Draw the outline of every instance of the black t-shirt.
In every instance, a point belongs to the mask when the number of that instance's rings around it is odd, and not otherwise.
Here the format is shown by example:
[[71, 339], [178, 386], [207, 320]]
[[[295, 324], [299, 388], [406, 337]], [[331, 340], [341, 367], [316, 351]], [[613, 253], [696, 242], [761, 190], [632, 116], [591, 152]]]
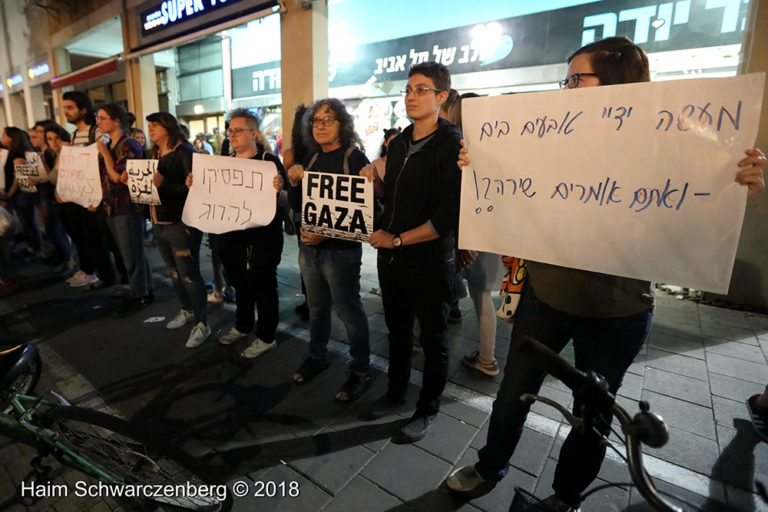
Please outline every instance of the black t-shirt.
[[[305, 171], [309, 171], [340, 174], [344, 174], [344, 160], [348, 147], [342, 147], [329, 152], [320, 152], [310, 168], [307, 167], [314, 156], [314, 153], [307, 156], [306, 161], [301, 163], [305, 166]], [[350, 175], [359, 175], [360, 170], [370, 162], [363, 152], [358, 149], [353, 149], [347, 159], [348, 170]], [[355, 247], [361, 243], [346, 240], [331, 238], [313, 247], [318, 249], [329, 250], [335, 250]], [[301, 199], [302, 197], [302, 187], [301, 183], [296, 187], [291, 187], [290, 193], [292, 206], [298, 211], [302, 211]]]

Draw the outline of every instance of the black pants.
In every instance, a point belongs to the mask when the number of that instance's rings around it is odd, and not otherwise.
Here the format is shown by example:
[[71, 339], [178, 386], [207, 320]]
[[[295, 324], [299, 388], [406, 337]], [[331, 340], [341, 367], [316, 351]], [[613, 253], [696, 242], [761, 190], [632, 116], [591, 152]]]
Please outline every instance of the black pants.
[[439, 409], [440, 397], [445, 387], [448, 373], [448, 343], [446, 339], [447, 317], [452, 299], [451, 281], [454, 270], [454, 260], [449, 257], [439, 260], [403, 263], [391, 258], [390, 253], [381, 251], [378, 260], [378, 272], [386, 323], [389, 331], [389, 393], [394, 397], [404, 397], [410, 377], [414, 319], [418, 319], [420, 328], [419, 339], [424, 351], [424, 362], [422, 386], [417, 404], [417, 413], [436, 414]]
[[[256, 324], [256, 335], [267, 344], [274, 340], [279, 318], [279, 307], [277, 285], [277, 267], [280, 261], [283, 243], [282, 232], [263, 237], [249, 243], [238, 240], [229, 240], [226, 233], [219, 238], [220, 255], [229, 283], [236, 288], [236, 330], [245, 333], [250, 333]], [[254, 305], [258, 314], [258, 323], [254, 317]]]

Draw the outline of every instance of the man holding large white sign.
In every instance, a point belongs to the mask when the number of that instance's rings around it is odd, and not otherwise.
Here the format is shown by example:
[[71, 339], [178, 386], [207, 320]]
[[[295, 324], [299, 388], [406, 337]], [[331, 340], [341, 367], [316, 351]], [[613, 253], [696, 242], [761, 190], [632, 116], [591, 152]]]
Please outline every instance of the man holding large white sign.
[[[578, 369], [603, 375], [607, 390], [615, 395], [628, 368], [645, 341], [652, 322], [654, 301], [649, 278], [725, 289], [744, 211], [745, 189], [732, 181], [748, 186], [750, 195], [764, 188], [765, 156], [758, 150], [743, 151], [754, 143], [763, 85], [763, 76], [640, 85], [651, 78], [646, 53], [624, 37], [612, 37], [586, 46], [569, 57], [568, 74], [561, 84], [565, 92], [470, 100], [464, 107], [463, 124], [471, 152], [471, 165], [464, 166], [459, 246], [511, 254], [527, 259], [528, 277], [517, 309], [504, 378], [493, 406], [486, 446], [479, 451], [477, 464], [455, 470], [446, 481], [449, 488], [466, 493], [483, 482], [502, 479], [514, 452], [530, 405], [518, 399], [523, 392], [536, 393], [544, 375], [524, 347], [529, 336], [559, 353], [572, 338]], [[547, 502], [555, 510], [577, 510], [582, 493], [597, 475], [606, 451], [597, 434], [572, 429], [561, 449], [553, 485], [555, 495]], [[594, 427], [605, 435], [612, 419], [608, 413]], [[729, 266], [725, 279], [715, 266]], [[579, 411], [582, 401], [579, 395], [573, 408]], [[716, 280], [707, 279], [706, 273], [717, 274]], [[607, 88], [595, 86], [631, 84]], [[706, 272], [698, 268], [703, 260]]]
[[[184, 208], [182, 220], [186, 224], [211, 233], [220, 233], [217, 240], [222, 261], [228, 280], [236, 288], [236, 321], [234, 326], [218, 340], [223, 344], [231, 344], [248, 337], [256, 326], [256, 339], [240, 354], [246, 358], [254, 358], [276, 347], [275, 335], [279, 319], [279, 308], [277, 288], [277, 266], [280, 261], [283, 241], [282, 230], [282, 212], [277, 206], [277, 195], [284, 195], [284, 169], [279, 159], [257, 143], [260, 136], [258, 118], [247, 109], [241, 108], [230, 112], [229, 138], [236, 158], [194, 154], [192, 172], [186, 180], [190, 189]], [[254, 317], [254, 306], [258, 311], [258, 322]]]

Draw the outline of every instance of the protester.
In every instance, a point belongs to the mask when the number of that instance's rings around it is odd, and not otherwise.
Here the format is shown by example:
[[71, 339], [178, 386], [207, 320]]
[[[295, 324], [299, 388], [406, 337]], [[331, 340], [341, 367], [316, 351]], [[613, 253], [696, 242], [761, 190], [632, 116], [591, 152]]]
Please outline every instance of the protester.
[[204, 133], [198, 133], [194, 140], [194, 146], [197, 152], [203, 154], [213, 154], [213, 149], [211, 145], [207, 142]]
[[[291, 147], [286, 149], [283, 154], [283, 162], [286, 169], [290, 169], [295, 163], [299, 163], [306, 162], [312, 151], [309, 144], [306, 126], [304, 118], [307, 108], [304, 104], [300, 104], [295, 111], [291, 135]], [[291, 231], [297, 235], [297, 243], [300, 243], [300, 235], [299, 231], [301, 223], [301, 212], [290, 208], [285, 219], [285, 223], [291, 227], [286, 227], [286, 231]], [[300, 274], [302, 294], [305, 298], [303, 303], [295, 307], [295, 312], [304, 320], [309, 320], [309, 309], [306, 299], [306, 286], [303, 278]]]
[[[279, 308], [277, 284], [277, 267], [280, 261], [283, 243], [281, 211], [278, 207], [272, 220], [268, 225], [218, 235], [218, 242], [226, 275], [235, 288], [236, 298], [236, 324], [218, 340], [221, 344], [231, 344], [248, 337], [256, 325], [256, 338], [240, 355], [247, 359], [255, 358], [276, 347], [275, 336], [279, 318]], [[272, 182], [277, 194], [284, 196], [285, 172], [281, 162], [264, 147], [257, 143], [260, 135], [258, 118], [247, 109], [241, 108], [230, 111], [228, 135], [236, 158], [272, 161], [279, 170]], [[187, 179], [187, 185], [191, 186], [193, 179], [191, 174]], [[258, 322], [254, 318], [254, 305], [258, 313]]]
[[38, 224], [36, 208], [39, 203], [39, 195], [36, 189], [32, 191], [23, 191], [15, 173], [15, 166], [27, 163], [26, 154], [35, 151], [31, 143], [28, 133], [16, 127], [6, 127], [3, 132], [2, 141], [9, 151], [4, 168], [5, 176], [5, 191], [0, 195], [0, 199], [7, 202], [8, 210], [17, 212], [29, 242], [27, 250], [30, 255], [36, 256], [42, 259], [42, 234]]
[[133, 126], [130, 130], [130, 137], [134, 138], [140, 145], [142, 149], [143, 154], [142, 159], [150, 159], [151, 157], [150, 152], [148, 148], [146, 135], [142, 129]]
[[129, 278], [130, 294], [115, 314], [121, 316], [135, 312], [154, 302], [153, 284], [150, 268], [144, 252], [144, 224], [143, 205], [133, 203], [128, 186], [127, 159], [142, 159], [143, 153], [140, 143], [127, 135], [127, 114], [123, 107], [115, 103], [101, 105], [97, 113], [97, 123], [102, 136], [97, 142], [97, 147], [101, 156], [100, 167], [104, 197], [102, 204], [107, 223], [122, 256]]
[[[309, 354], [291, 378], [296, 384], [303, 384], [311, 380], [329, 366], [327, 359], [327, 346], [331, 332], [331, 315], [332, 309], [345, 325], [349, 341], [351, 359], [349, 377], [335, 395], [336, 401], [347, 402], [355, 400], [370, 386], [369, 363], [370, 352], [367, 316], [360, 297], [360, 273], [362, 257], [362, 244], [358, 242], [331, 238], [300, 229], [299, 263], [302, 278], [306, 286], [306, 296], [309, 309], [310, 335]], [[356, 145], [360, 140], [354, 129], [354, 121], [340, 100], [331, 98], [315, 101], [304, 115], [306, 129], [312, 133], [311, 155], [304, 165], [295, 164], [288, 170], [291, 204], [296, 211], [302, 211], [302, 181], [306, 171], [355, 175], [370, 162]]]
[[[62, 205], [62, 217], [66, 231], [70, 234], [77, 250], [80, 270], [67, 280], [70, 286], [86, 288], [99, 287], [115, 281], [115, 270], [110, 256], [107, 237], [110, 233], [105, 223], [100, 223], [100, 214], [73, 203], [67, 202]], [[100, 134], [95, 123], [95, 114], [91, 100], [85, 93], [78, 91], [71, 91], [63, 93], [62, 109], [68, 122], [74, 124], [76, 128], [72, 135], [72, 145], [85, 146], [95, 143]], [[127, 278], [121, 281], [127, 284]]]
[[384, 130], [384, 134], [382, 144], [380, 148], [379, 157], [371, 163], [376, 167], [376, 171], [382, 180], [384, 179], [386, 171], [387, 149], [389, 144], [397, 135], [401, 133], [401, 128], [388, 128]]
[[73, 250], [62, 221], [62, 209], [63, 205], [58, 202], [55, 191], [58, 175], [58, 160], [61, 150], [65, 145], [69, 145], [71, 139], [69, 134], [62, 126], [52, 122], [45, 125], [44, 135], [48, 149], [44, 154], [45, 162], [48, 169], [48, 176], [46, 181], [37, 183], [37, 187], [40, 194], [41, 204], [44, 216], [46, 235], [55, 248], [56, 259], [50, 259], [48, 263], [57, 263], [61, 266], [56, 271], [70, 274], [74, 272], [75, 264], [73, 258]]
[[149, 134], [154, 146], [154, 156], [159, 160], [153, 182], [157, 189], [161, 204], [150, 206], [150, 212], [157, 249], [168, 268], [175, 292], [182, 309], [167, 325], [167, 329], [178, 329], [191, 322], [193, 326], [186, 343], [186, 348], [195, 348], [203, 344], [212, 332], [207, 320], [205, 283], [200, 272], [199, 252], [202, 235], [200, 231], [182, 223], [182, 214], [188, 191], [186, 184], [187, 177], [191, 176], [194, 148], [186, 141], [176, 118], [168, 112], [157, 112], [147, 116]]
[[[530, 404], [519, 399], [522, 393], [537, 393], [545, 374], [520, 348], [525, 336], [535, 339], [559, 353], [572, 337], [577, 367], [583, 371], [593, 371], [606, 378], [611, 393], [616, 394], [626, 371], [645, 341], [652, 323], [654, 300], [650, 282], [527, 261], [528, 276], [516, 314], [504, 376], [493, 406], [486, 444], [478, 453], [478, 463], [455, 470], [446, 481], [448, 487], [454, 491], [469, 492], [485, 481], [498, 481], [507, 473], [509, 461], [520, 438]], [[650, 81], [648, 59], [644, 51], [624, 37], [610, 37], [583, 47], [570, 56], [567, 78], [561, 84], [567, 89]], [[554, 477], [554, 495], [545, 501], [557, 512], [578, 510], [582, 493], [598, 474], [606, 449], [597, 432], [580, 432], [572, 428], [561, 449]], [[747, 157], [740, 161], [736, 182], [748, 186], [749, 196], [764, 188], [763, 173], [766, 157], [758, 150], [746, 150]], [[604, 414], [594, 423], [601, 433], [608, 434], [611, 423], [610, 414]], [[573, 409], [575, 414], [580, 415], [582, 397], [575, 397]], [[468, 159], [463, 150], [462, 162], [467, 165]]]
[[761, 394], [754, 395], [748, 398], [746, 402], [747, 408], [753, 427], [762, 440], [768, 442], [768, 386], [766, 386], [765, 391]]
[[[478, 350], [462, 357], [462, 364], [486, 376], [495, 376], [499, 374], [498, 364], [495, 358], [496, 324], [496, 315], [490, 291], [497, 289], [502, 277], [502, 260], [500, 255], [491, 253], [466, 250], [458, 250], [457, 255], [458, 287], [464, 294], [464, 279], [466, 279], [470, 296], [474, 305], [479, 328], [480, 340]], [[440, 112], [440, 116], [462, 129], [462, 100], [466, 98], [477, 97], [476, 93], [467, 93], [460, 95], [452, 89], [448, 99]], [[462, 315], [456, 298], [449, 314], [449, 321], [453, 318], [461, 321]]]
[[450, 86], [450, 72], [440, 63], [426, 62], [411, 67], [405, 93], [406, 112], [414, 122], [388, 145], [386, 174], [383, 182], [372, 165], [360, 172], [373, 180], [378, 195], [383, 193], [384, 211], [379, 224], [382, 228], [373, 233], [369, 243], [378, 250], [378, 271], [386, 323], [389, 330], [389, 383], [387, 393], [372, 404], [364, 417], [374, 418], [404, 404], [410, 374], [414, 318], [418, 319], [420, 328], [419, 339], [424, 351], [424, 365], [422, 385], [415, 412], [394, 439], [404, 442], [415, 442], [426, 435], [439, 410], [440, 397], [447, 381], [448, 365], [447, 315], [452, 299], [451, 284], [455, 266], [455, 250], [460, 196], [461, 176], [456, 162], [460, 147], [460, 133], [456, 127], [439, 117], [440, 107], [446, 100]]

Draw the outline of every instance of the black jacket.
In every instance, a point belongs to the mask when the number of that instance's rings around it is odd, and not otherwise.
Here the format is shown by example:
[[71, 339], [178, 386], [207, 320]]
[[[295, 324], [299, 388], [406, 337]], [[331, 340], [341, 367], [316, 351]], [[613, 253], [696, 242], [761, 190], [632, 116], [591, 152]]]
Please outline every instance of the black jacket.
[[391, 256], [402, 261], [422, 261], [425, 257], [429, 259], [438, 258], [442, 260], [453, 257], [458, 226], [461, 185], [461, 172], [457, 164], [460, 147], [461, 132], [456, 126], [440, 118], [437, 129], [421, 150], [408, 156], [408, 149], [412, 141], [413, 125], [410, 126], [388, 144], [386, 170], [384, 182], [384, 211], [379, 224], [379, 228], [396, 235], [429, 222], [439, 236], [437, 240], [405, 246], [391, 250], [380, 250], [382, 256]]
[[158, 195], [162, 204], [156, 206], [156, 214], [158, 222], [181, 222], [184, 205], [188, 194], [188, 188], [186, 184], [187, 175], [192, 172], [192, 155], [196, 152], [193, 146], [187, 143], [183, 143], [172, 151], [158, 160], [157, 171], [164, 179], [158, 190]]

